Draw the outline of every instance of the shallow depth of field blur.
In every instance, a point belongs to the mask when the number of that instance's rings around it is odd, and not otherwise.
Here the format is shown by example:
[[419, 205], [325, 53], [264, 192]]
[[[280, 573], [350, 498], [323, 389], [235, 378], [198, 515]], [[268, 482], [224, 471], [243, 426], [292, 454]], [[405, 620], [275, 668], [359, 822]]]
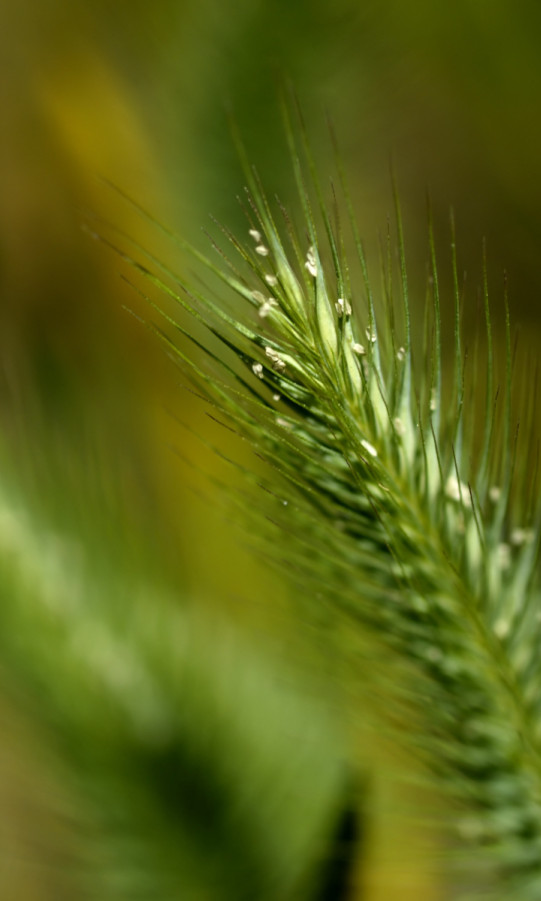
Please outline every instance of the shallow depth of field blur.
[[[284, 74], [294, 84], [324, 181], [331, 164], [327, 117], [331, 117], [352, 187], [360, 228], [376, 273], [379, 239], [392, 212], [389, 167], [397, 171], [413, 283], [423, 304], [427, 238], [426, 194], [430, 195], [443, 276], [448, 272], [449, 209], [455, 210], [460, 267], [466, 271], [473, 308], [481, 275], [482, 239], [486, 238], [489, 279], [496, 308], [507, 271], [513, 320], [519, 325], [518, 354], [534, 354], [541, 341], [539, 248], [541, 244], [541, 7], [532, 0], [462, 0], [456, 3], [353, 2], [166, 0], [107, 3], [103, 0], [6, 0], [0, 10], [0, 414], [5, 471], [32, 508], [44, 509], [54, 527], [109, 553], [130, 578], [154, 580], [209, 622], [209, 636], [224, 623], [242, 636], [256, 660], [260, 653], [309, 673], [315, 655], [283, 582], [245, 549], [241, 529], [231, 528], [225, 503], [205, 474], [227, 481], [227, 468], [197, 436], [201, 434], [234, 456], [245, 453], [235, 437], [211, 423], [158, 342], [137, 319], [149, 315], [144, 303], [119, 276], [119, 260], [80, 226], [83, 221], [110, 222], [174, 266], [176, 249], [126, 202], [112, 184], [202, 248], [212, 214], [242, 235], [246, 228], [237, 200], [244, 183], [228, 126], [230, 109], [266, 188], [294, 207], [292, 181], [277, 99]], [[54, 739], [49, 749], [35, 710], [49, 703], [18, 682], [17, 670], [1, 660], [0, 706], [3, 723], [0, 757], [0, 896], [22, 900], [71, 897], [66, 874], [85, 839], [64, 826], [53, 834], [48, 821], [66, 787], [56, 773]], [[408, 750], [390, 747], [356, 722], [354, 709], [335, 712], [337, 693], [327, 697], [344, 750], [370, 777], [369, 832], [356, 851], [357, 896], [373, 901], [396, 897], [429, 901], [442, 897], [437, 876], [438, 838], [411, 820], [412, 809], [437, 803], [398, 777]], [[213, 641], [201, 641], [201, 666], [216, 665]], [[478, 309], [467, 308], [464, 323], [474, 329]], [[251, 666], [241, 653], [235, 666]]]

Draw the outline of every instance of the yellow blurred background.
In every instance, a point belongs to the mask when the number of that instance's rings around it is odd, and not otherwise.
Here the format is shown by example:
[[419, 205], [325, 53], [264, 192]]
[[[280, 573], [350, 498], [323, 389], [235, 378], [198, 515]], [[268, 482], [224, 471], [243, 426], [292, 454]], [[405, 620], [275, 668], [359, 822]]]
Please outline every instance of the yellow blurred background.
[[[171, 261], [172, 246], [103, 180], [109, 181], [201, 248], [210, 213], [241, 233], [245, 226], [236, 199], [244, 183], [226, 121], [230, 107], [265, 185], [289, 203], [292, 185], [277, 100], [277, 83], [284, 73], [295, 85], [323, 176], [329, 157], [327, 115], [333, 121], [352, 186], [360, 223], [376, 273], [378, 238], [392, 209], [389, 172], [391, 159], [398, 175], [414, 284], [422, 306], [427, 252], [426, 191], [430, 194], [443, 273], [448, 272], [449, 208], [456, 210], [460, 268], [467, 270], [473, 308], [481, 270], [481, 239], [485, 237], [495, 308], [500, 304], [503, 267], [508, 271], [513, 318], [522, 324], [521, 351], [536, 354], [540, 344], [541, 142], [541, 7], [532, 0], [480, 0], [398, 2], [247, 0], [166, 0], [107, 3], [103, 0], [5, 0], [0, 9], [0, 355], [0, 412], [4, 432], [16, 449], [46, 439], [57, 458], [40, 461], [53, 485], [61, 473], [66, 497], [75, 483], [89, 505], [110, 502], [111, 493], [183, 589], [261, 627], [287, 631], [285, 606], [276, 601], [277, 583], [237, 545], [221, 515], [196, 493], [213, 494], [203, 478], [181, 465], [175, 447], [212, 473], [222, 465], [172, 417], [171, 412], [198, 432], [202, 414], [194, 398], [183, 389], [163, 350], [124, 306], [145, 317], [144, 304], [120, 278], [118, 260], [80, 227], [91, 216], [101, 217]], [[388, 898], [437, 899], [437, 883], [424, 856], [429, 837], [411, 830], [384, 790], [375, 849], [363, 896], [371, 901]], [[380, 763], [380, 779], [385, 786], [394, 762]], [[476, 310], [465, 309], [466, 322], [476, 320]], [[248, 611], [241, 600], [256, 597]]]

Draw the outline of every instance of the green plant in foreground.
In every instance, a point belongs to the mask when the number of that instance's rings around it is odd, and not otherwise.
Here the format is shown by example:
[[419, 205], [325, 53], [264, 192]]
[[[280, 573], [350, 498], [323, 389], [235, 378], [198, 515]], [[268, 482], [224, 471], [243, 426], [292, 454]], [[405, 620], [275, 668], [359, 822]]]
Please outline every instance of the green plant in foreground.
[[[294, 138], [289, 138], [304, 223], [299, 231], [281, 205], [272, 209], [253, 169], [246, 165], [249, 240], [241, 241], [222, 228], [232, 250], [217, 263], [196, 254], [222, 285], [220, 298], [163, 270], [134, 263], [141, 273], [196, 320], [193, 328], [165, 312], [163, 301], [150, 303], [168, 320], [165, 328], [156, 326], [181, 366], [216, 409], [221, 410], [268, 465], [264, 476], [243, 472], [267, 488], [268, 505], [251, 504], [259, 530], [301, 590], [309, 609], [348, 624], [350, 635], [370, 633], [409, 667], [408, 704], [418, 704], [413, 740], [456, 803], [456, 826], [461, 851], [468, 850], [464, 895], [478, 887], [494, 898], [538, 899], [541, 895], [541, 604], [539, 577], [540, 512], [529, 468], [528, 448], [522, 451], [513, 431], [510, 337], [507, 320], [507, 361], [503, 375], [495, 364], [490, 313], [485, 279], [487, 362], [482, 388], [475, 370], [468, 376], [462, 347], [460, 293], [453, 239], [452, 257], [455, 299], [453, 377], [444, 379], [444, 342], [434, 241], [430, 240], [431, 300], [426, 315], [424, 348], [413, 342], [401, 217], [397, 206], [398, 298], [387, 266], [381, 299], [374, 295], [345, 180], [341, 178], [351, 236], [344, 235], [337, 203], [328, 211], [305, 138], [300, 138], [308, 165], [301, 163]], [[227, 348], [218, 353], [215, 342], [194, 337], [201, 324]], [[238, 297], [247, 309], [238, 313]]]
[[[291, 669], [278, 665], [266, 648], [255, 647], [229, 623], [150, 580], [145, 566], [129, 557], [122, 540], [104, 543], [100, 522], [87, 524], [84, 542], [72, 512], [68, 534], [51, 515], [51, 503], [30, 504], [3, 449], [0, 485], [0, 653], [2, 664], [2, 743], [0, 789], [3, 798], [0, 894], [4, 898], [70, 899], [192, 901], [315, 899], [336, 853], [332, 839], [342, 817], [348, 778], [336, 729], [328, 712], [317, 706]], [[31, 720], [33, 741], [26, 746], [21, 765], [17, 762], [16, 722], [26, 715]], [[34, 770], [48, 773], [46, 784], [37, 792]], [[11, 783], [19, 780], [19, 794], [10, 805]]]

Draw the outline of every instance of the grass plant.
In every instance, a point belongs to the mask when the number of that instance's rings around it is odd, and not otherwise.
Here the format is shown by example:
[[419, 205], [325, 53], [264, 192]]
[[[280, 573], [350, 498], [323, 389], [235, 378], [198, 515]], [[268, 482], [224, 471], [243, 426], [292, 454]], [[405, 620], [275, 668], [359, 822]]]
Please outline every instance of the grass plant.
[[530, 385], [518, 416], [513, 402], [521, 375], [513, 351], [507, 300], [501, 303], [505, 337], [504, 365], [495, 349], [486, 267], [480, 294], [485, 323], [478, 350], [467, 355], [462, 325], [463, 297], [453, 226], [450, 231], [450, 294], [454, 302], [451, 335], [441, 308], [441, 286], [434, 238], [429, 228], [427, 298], [423, 326], [417, 320], [420, 303], [411, 304], [402, 217], [395, 189], [395, 228], [384, 243], [381, 287], [377, 289], [366, 260], [343, 167], [336, 154], [337, 178], [328, 191], [322, 187], [302, 123], [295, 127], [285, 112], [301, 225], [279, 201], [270, 201], [239, 143], [247, 187], [242, 201], [247, 217], [246, 237], [240, 238], [218, 225], [208, 256], [176, 239], [206, 273], [206, 285], [179, 276], [139, 248], [123, 255], [144, 279], [137, 284], [157, 314], [152, 327], [216, 416], [250, 442], [265, 469], [238, 461], [235, 465], [250, 486], [247, 500], [235, 495], [268, 557], [285, 570], [314, 620], [346, 627], [333, 645], [333, 654], [356, 654], [342, 644], [372, 637], [408, 676], [398, 691], [411, 716], [409, 740], [452, 800], [455, 851], [449, 855], [463, 867], [452, 897], [488, 897], [533, 901], [541, 896], [541, 617], [539, 571], [540, 508], [538, 503], [535, 455], [529, 439], [535, 417], [534, 389]]

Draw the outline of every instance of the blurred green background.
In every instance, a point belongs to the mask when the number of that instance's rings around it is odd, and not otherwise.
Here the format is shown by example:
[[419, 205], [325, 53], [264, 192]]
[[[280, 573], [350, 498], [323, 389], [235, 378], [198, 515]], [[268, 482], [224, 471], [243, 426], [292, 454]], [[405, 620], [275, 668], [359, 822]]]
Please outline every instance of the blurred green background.
[[[145, 315], [144, 306], [119, 277], [117, 260], [79, 227], [90, 211], [106, 219], [171, 261], [175, 259], [171, 246], [99, 178], [106, 178], [200, 247], [211, 213], [242, 234], [245, 227], [237, 201], [244, 182], [226, 122], [232, 108], [247, 147], [270, 193], [277, 191], [286, 204], [292, 197], [292, 182], [277, 101], [279, 80], [285, 75], [295, 86], [322, 174], [330, 164], [327, 116], [334, 122], [373, 270], [377, 273], [378, 233], [384, 233], [392, 205], [389, 171], [392, 161], [398, 177], [414, 286], [423, 304], [427, 254], [426, 192], [430, 195], [443, 274], [448, 273], [449, 209], [455, 208], [460, 269], [466, 271], [471, 306], [465, 308], [466, 324], [476, 321], [482, 238], [486, 237], [489, 275], [496, 309], [502, 296], [503, 268], [508, 272], [513, 319], [520, 325], [519, 353], [535, 355], [540, 344], [541, 142], [541, 7], [532, 0], [465, 0], [461, 2], [290, 2], [158, 0], [154, 2], [6, 0], [0, 8], [1, 90], [0, 175], [0, 414], [5, 441], [27, 497], [46, 497], [47, 514], [76, 534], [98, 531], [102, 545], [121, 546], [127, 560], [144, 557], [144, 568], [209, 610], [220, 612], [251, 636], [270, 635], [286, 657], [300, 653], [285, 588], [241, 549], [204, 479], [181, 463], [174, 448], [224, 479], [222, 465], [177, 422], [171, 412], [196, 431], [208, 428], [198, 403], [185, 391], [160, 346], [123, 307]], [[362, 880], [364, 899], [442, 897], [425, 849], [431, 838], [407, 825], [408, 789], [378, 791], [380, 810]], [[381, 753], [379, 742], [362, 735], [363, 750], [382, 785], [392, 784], [396, 760]], [[26, 870], [9, 898], [46, 898]], [[17, 820], [26, 801], [24, 791], [10, 818]], [[225, 447], [234, 440], [217, 431], [213, 439]]]

